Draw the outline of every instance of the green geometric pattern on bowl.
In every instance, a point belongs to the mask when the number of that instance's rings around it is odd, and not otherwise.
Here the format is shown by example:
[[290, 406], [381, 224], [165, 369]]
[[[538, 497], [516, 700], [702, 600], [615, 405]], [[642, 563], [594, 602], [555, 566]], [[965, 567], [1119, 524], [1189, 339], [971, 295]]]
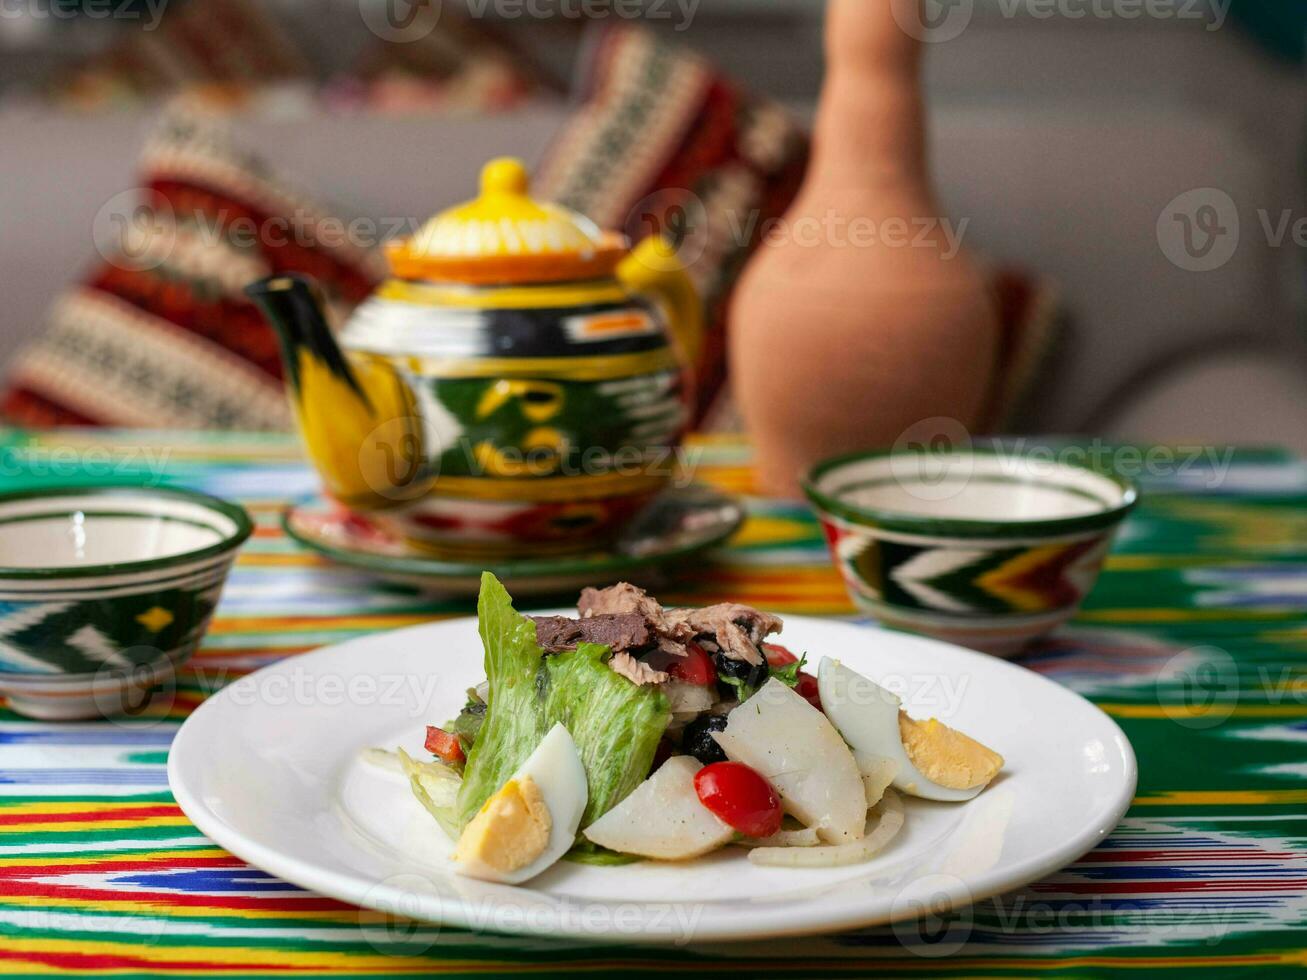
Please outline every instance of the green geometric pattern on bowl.
[[89, 489], [59, 488], [0, 495], [0, 675], [54, 678], [130, 669], [169, 657], [178, 663], [195, 648], [209, 623], [237, 549], [253, 529], [244, 510], [211, 497], [186, 491], [122, 487]]
[[1109, 533], [1057, 544], [996, 548], [960, 547], [955, 543], [934, 545], [879, 539], [832, 520], [827, 533], [846, 579], [862, 597], [905, 608], [958, 614], [1027, 615], [1057, 610], [1078, 604], [1098, 573], [1112, 540]]
[[1072, 615], [1096, 581], [1119, 525], [1136, 503], [1135, 488], [1115, 474], [1076, 462], [1036, 460], [998, 447], [965, 447], [953, 451], [874, 451], [835, 458], [815, 466], [803, 486], [822, 522], [837, 566], [855, 602], [883, 622], [998, 653], [1011, 653]]
[[127, 669], [155, 661], [166, 655], [189, 654], [206, 629], [218, 600], [227, 569], [224, 563], [208, 586], [180, 588], [146, 586], [141, 592], [125, 596], [28, 602], [0, 601], [0, 672], [67, 674], [95, 673], [109, 667]]

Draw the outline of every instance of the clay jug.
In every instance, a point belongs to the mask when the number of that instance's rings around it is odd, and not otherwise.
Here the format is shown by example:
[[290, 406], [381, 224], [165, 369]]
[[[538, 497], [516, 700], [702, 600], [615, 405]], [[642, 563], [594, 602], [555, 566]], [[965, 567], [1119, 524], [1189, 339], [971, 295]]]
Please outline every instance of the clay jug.
[[928, 180], [920, 76], [922, 44], [901, 26], [920, 16], [913, 0], [829, 0], [826, 27], [827, 73], [814, 130], [814, 153], [803, 188], [783, 222], [776, 225], [747, 268], [733, 302], [730, 324], [733, 390], [756, 445], [759, 489], [777, 495], [796, 496], [798, 475], [818, 459], [843, 452], [891, 445], [922, 420], [945, 417], [971, 428], [977, 423], [994, 371], [998, 331], [996, 309], [976, 262], [958, 244], [958, 223], [945, 222]]

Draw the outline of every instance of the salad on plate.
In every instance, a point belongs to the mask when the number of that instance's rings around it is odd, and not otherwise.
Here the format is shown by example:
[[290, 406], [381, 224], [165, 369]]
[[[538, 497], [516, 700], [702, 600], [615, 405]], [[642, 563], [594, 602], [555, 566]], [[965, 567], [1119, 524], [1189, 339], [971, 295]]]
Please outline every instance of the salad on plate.
[[456, 717], [426, 730], [427, 759], [370, 750], [376, 758], [401, 767], [415, 795], [452, 842], [454, 869], [471, 877], [510, 884], [526, 882], [562, 859], [614, 865], [639, 860], [686, 861], [728, 846], [743, 846], [753, 864], [789, 867], [830, 867], [867, 861], [891, 842], [906, 820], [901, 795], [958, 803], [973, 799], [996, 777], [1005, 762], [1000, 754], [937, 720], [910, 717], [894, 693], [827, 656], [810, 673], [808, 658], [772, 641], [784, 624], [775, 616], [733, 602], [700, 608], [665, 608], [646, 592], [629, 584], [582, 591], [576, 617], [530, 617], [517, 613], [503, 585], [486, 573], [477, 608], [487, 674]]

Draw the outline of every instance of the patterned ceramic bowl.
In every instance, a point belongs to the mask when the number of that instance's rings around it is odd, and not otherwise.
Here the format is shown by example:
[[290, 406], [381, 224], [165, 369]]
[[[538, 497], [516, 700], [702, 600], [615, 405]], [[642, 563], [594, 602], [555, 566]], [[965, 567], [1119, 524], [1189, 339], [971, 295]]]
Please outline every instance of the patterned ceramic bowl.
[[886, 624], [1007, 657], [1071, 617], [1094, 584], [1117, 528], [1136, 502], [1136, 489], [1118, 476], [1083, 465], [975, 447], [947, 454], [905, 451], [870, 452], [836, 458], [817, 465], [806, 478], [803, 488], [822, 519], [835, 560], [857, 604]]
[[177, 489], [103, 488], [53, 488], [0, 495], [0, 689], [15, 712], [44, 719], [73, 719], [120, 713], [143, 707], [156, 683], [171, 681], [175, 668], [191, 654], [204, 633], [238, 548], [252, 533], [252, 521], [241, 507], [204, 495]]

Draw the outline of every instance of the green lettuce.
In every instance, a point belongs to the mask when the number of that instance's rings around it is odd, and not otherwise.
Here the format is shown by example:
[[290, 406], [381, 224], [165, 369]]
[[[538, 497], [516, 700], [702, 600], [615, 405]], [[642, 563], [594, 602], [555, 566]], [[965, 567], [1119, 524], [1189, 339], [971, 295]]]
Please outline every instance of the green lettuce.
[[584, 828], [626, 797], [648, 775], [657, 746], [671, 718], [666, 698], [657, 687], [635, 685], [608, 667], [609, 649], [584, 643], [576, 650], [545, 656], [536, 641], [534, 624], [513, 609], [511, 597], [495, 577], [487, 572], [482, 579], [478, 613], [489, 689], [486, 712], [469, 753], [455, 807], [458, 827], [466, 826], [484, 804], [522, 764], [553, 725], [561, 721], [575, 741], [588, 779], [589, 799], [581, 822]]
[[411, 790], [416, 798], [432, 815], [451, 839], [458, 839], [461, 828], [457, 822], [456, 806], [460, 777], [454, 769], [437, 762], [419, 762], [414, 760], [401, 748], [397, 752], [400, 767], [409, 778]]

